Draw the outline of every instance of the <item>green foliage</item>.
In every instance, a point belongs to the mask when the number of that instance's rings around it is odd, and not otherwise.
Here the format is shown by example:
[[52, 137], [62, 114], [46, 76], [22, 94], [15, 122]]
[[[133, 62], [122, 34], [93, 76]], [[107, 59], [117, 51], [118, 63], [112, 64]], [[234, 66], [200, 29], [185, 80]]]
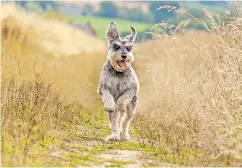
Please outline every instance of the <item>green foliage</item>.
[[208, 6], [216, 7], [217, 6], [222, 6], [227, 7], [228, 6], [228, 2], [226, 1], [200, 1], [200, 4]]
[[93, 8], [90, 4], [86, 4], [84, 7], [84, 8], [87, 12], [88, 13], [92, 15], [94, 13], [94, 9]]
[[117, 17], [117, 8], [112, 2], [108, 1], [103, 1], [105, 2], [101, 2], [100, 6], [100, 10], [98, 14], [101, 16], [110, 18], [114, 18]]
[[20, 6], [24, 8], [27, 6], [28, 2], [29, 1], [16, 1], [15, 3]]
[[133, 9], [123, 7], [122, 8], [118, 8], [118, 18], [123, 19], [136, 21], [151, 22], [153, 21], [153, 15], [150, 13], [145, 13], [139, 8], [131, 8]]
[[57, 7], [57, 3], [54, 1], [40, 1], [38, 2], [43, 10], [45, 10], [49, 7], [50, 7], [55, 10]]
[[147, 23], [141, 22], [130, 21], [126, 20], [116, 19], [110, 19], [102, 17], [84, 16], [78, 16], [68, 15], [64, 16], [70, 21], [73, 23], [78, 24], [84, 24], [88, 22], [90, 22], [90, 23], [97, 33], [97, 36], [102, 39], [105, 39], [106, 31], [109, 24], [113, 21], [117, 22], [119, 32], [121, 33], [124, 32], [131, 32], [130, 26], [131, 26], [135, 27], [138, 33], [141, 32], [143, 32], [152, 27], [152, 25]]
[[41, 11], [39, 10], [46, 11], [48, 9], [56, 11], [59, 9], [59, 2], [53, 1], [17, 1], [16, 4], [17, 4], [24, 8], [28, 10], [29, 9], [35, 9], [37, 11]]

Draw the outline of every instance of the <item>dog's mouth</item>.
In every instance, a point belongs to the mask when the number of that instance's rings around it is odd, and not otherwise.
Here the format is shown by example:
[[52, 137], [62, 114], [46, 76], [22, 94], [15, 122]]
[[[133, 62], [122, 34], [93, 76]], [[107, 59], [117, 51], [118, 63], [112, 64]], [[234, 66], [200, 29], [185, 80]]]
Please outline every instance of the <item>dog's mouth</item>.
[[123, 68], [126, 67], [126, 63], [123, 59], [122, 61], [118, 61], [117, 64], [121, 67]]

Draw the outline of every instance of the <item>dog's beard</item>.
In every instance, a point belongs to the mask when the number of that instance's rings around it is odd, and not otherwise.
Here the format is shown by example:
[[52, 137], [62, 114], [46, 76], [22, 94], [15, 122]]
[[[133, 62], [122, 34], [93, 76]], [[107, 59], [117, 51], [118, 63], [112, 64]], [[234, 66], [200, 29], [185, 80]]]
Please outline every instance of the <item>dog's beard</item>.
[[109, 59], [112, 67], [117, 71], [119, 72], [123, 72], [130, 67], [131, 61], [132, 60], [128, 59], [123, 60], [121, 57], [117, 56], [114, 56]]

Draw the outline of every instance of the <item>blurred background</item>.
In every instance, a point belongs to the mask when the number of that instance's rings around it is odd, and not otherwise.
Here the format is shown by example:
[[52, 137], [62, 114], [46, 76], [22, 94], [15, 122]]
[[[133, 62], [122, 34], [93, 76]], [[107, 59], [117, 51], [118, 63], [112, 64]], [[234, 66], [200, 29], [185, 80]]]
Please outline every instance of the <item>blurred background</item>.
[[[237, 1], [158, 1], [129, 1], [13, 1], [9, 2], [1, 1], [1, 35], [2, 77], [1, 86], [2, 136], [2, 166], [101, 166], [120, 167], [131, 164], [135, 166], [163, 166], [167, 164], [175, 166], [242, 166], [242, 116], [241, 96], [242, 72], [242, 15], [241, 2]], [[137, 73], [140, 84], [139, 102], [136, 114], [131, 126], [131, 141], [108, 143], [104, 142], [103, 138], [110, 134], [107, 115], [97, 91], [99, 76], [107, 56], [108, 48], [105, 37], [106, 29], [112, 21], [116, 21], [121, 37], [131, 32], [130, 26], [135, 27], [138, 33], [134, 49], [135, 61], [132, 65]], [[140, 155], [131, 156], [128, 161], [117, 160], [107, 151], [114, 150], [133, 150]], [[105, 153], [114, 159], [99, 157]]]
[[[158, 8], [163, 5], [179, 7], [184, 9], [194, 17], [202, 17], [205, 9], [210, 11], [212, 15], [218, 15], [228, 10], [228, 6], [231, 2], [221, 1], [162, 1], [158, 2], [154, 1], [136, 1], [132, 2], [118, 1], [107, 1], [103, 2], [99, 1], [90, 1], [92, 2], [84, 1], [41, 1], [37, 2], [33, 1], [18, 1], [15, 3], [28, 11], [35, 12], [47, 18], [60, 20], [70, 25], [101, 39], [105, 39], [104, 35], [108, 24], [113, 20], [119, 23], [119, 29], [122, 35], [129, 33], [129, 28], [131, 24], [137, 29], [139, 33], [137, 37], [138, 42], [152, 38], [144, 32], [149, 32], [154, 23], [158, 23], [162, 20], [171, 24], [178, 25], [181, 21], [190, 17], [190, 16], [185, 13], [181, 13], [177, 14], [173, 12], [169, 12], [168, 10], [161, 10], [157, 11]], [[200, 30], [204, 30], [204, 27], [196, 22], [194, 22], [188, 25], [186, 29]]]

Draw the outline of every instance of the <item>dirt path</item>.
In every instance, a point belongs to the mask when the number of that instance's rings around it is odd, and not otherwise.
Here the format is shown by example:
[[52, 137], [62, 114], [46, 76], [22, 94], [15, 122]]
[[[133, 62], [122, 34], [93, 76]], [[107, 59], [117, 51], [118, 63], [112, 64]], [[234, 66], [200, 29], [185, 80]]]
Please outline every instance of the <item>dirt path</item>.
[[98, 140], [92, 140], [83, 138], [79, 138], [79, 139], [72, 142], [65, 142], [62, 146], [61, 150], [54, 151], [51, 155], [65, 161], [69, 162], [71, 166], [80, 167], [89, 167], [87, 166], [96, 167], [133, 167], [156, 166], [167, 166], [165, 167], [172, 166], [169, 164], [159, 163], [158, 161], [151, 157], [153, 155], [145, 152], [148, 148], [143, 149], [138, 146], [135, 140], [122, 142], [106, 142], [100, 139]]
[[51, 155], [53, 157], [64, 163], [63, 165], [67, 166], [78, 167], [146, 167], [152, 167], [157, 166], [168, 167], [175, 166], [161, 161], [161, 156], [157, 156], [157, 152], [155, 148], [151, 146], [147, 143], [145, 144], [140, 142], [136, 139], [134, 134], [131, 129], [131, 140], [127, 141], [109, 142], [104, 141], [105, 137], [111, 133], [109, 126], [106, 122], [90, 122], [88, 119], [88, 122], [81, 122], [82, 124], [67, 132], [65, 138], [61, 139], [53, 148]]

